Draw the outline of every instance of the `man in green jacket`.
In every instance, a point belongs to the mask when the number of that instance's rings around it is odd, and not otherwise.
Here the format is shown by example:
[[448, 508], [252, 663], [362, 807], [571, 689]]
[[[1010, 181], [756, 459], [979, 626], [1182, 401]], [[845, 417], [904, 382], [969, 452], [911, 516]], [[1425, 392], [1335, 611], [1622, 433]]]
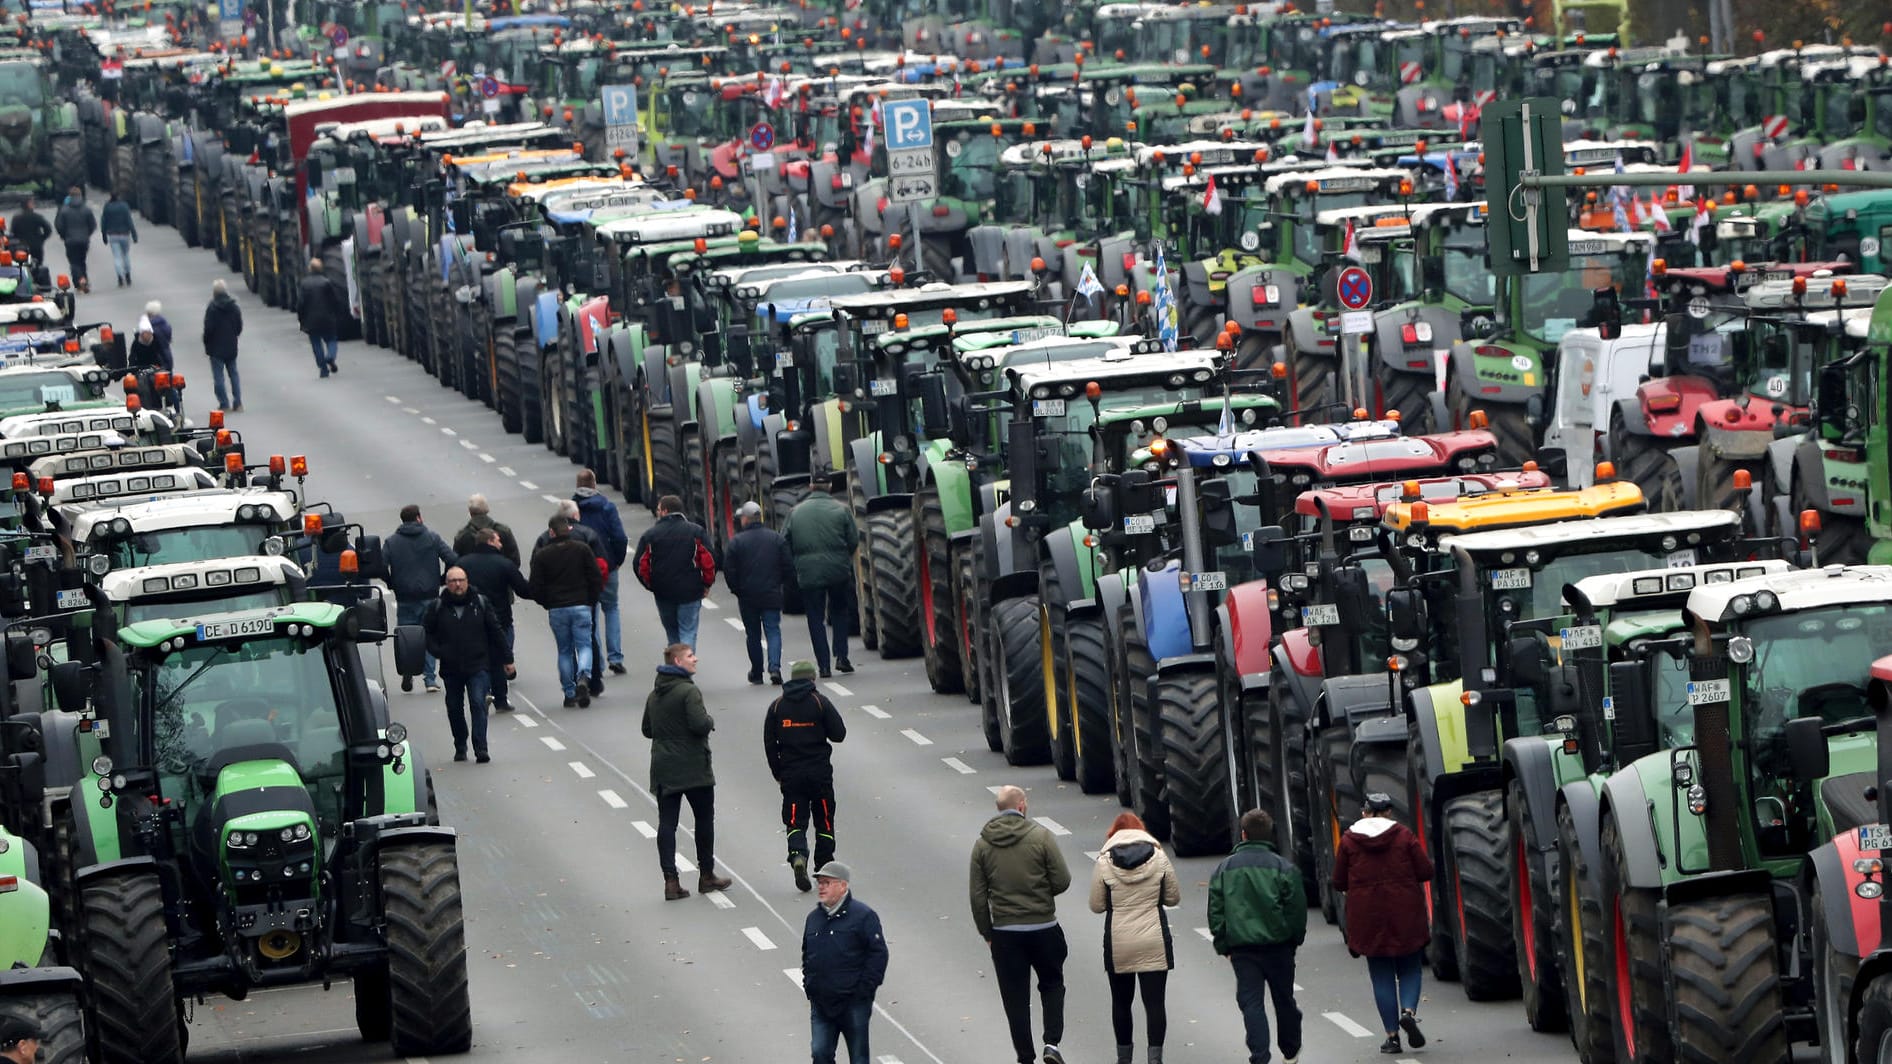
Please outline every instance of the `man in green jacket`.
[[833, 665], [846, 674], [854, 671], [848, 657], [848, 624], [854, 609], [854, 553], [859, 541], [859, 530], [849, 507], [832, 496], [829, 478], [817, 476], [812, 479], [810, 494], [793, 508], [782, 531], [792, 553], [820, 678], [832, 676], [827, 625], [831, 620]]
[[1230, 958], [1237, 980], [1237, 1001], [1243, 1017], [1250, 1064], [1268, 1064], [1270, 1032], [1263, 997], [1272, 997], [1279, 1028], [1278, 1046], [1286, 1064], [1296, 1064], [1302, 1041], [1302, 1014], [1293, 997], [1295, 950], [1305, 939], [1307, 902], [1302, 878], [1295, 866], [1275, 851], [1273, 817], [1262, 809], [1245, 812], [1240, 821], [1242, 840], [1211, 876], [1208, 894], [1208, 918], [1214, 951]]
[[997, 814], [985, 824], [971, 854], [970, 897], [974, 924], [991, 949], [995, 974], [1019, 1064], [1034, 1064], [1039, 1058], [1032, 1048], [1030, 981], [1036, 972], [1044, 1011], [1043, 1064], [1065, 1064], [1059, 1046], [1063, 1034], [1065, 986], [1061, 969], [1069, 951], [1056, 915], [1056, 897], [1068, 889], [1072, 879], [1063, 855], [1049, 830], [1029, 818], [1027, 796], [1019, 786], [1001, 786], [996, 793]]
[[690, 892], [681, 885], [676, 863], [676, 835], [683, 802], [687, 799], [693, 813], [700, 892], [722, 891], [733, 882], [714, 873], [714, 782], [708, 736], [716, 727], [693, 680], [698, 662], [692, 647], [679, 643], [665, 647], [665, 664], [658, 668], [656, 683], [646, 702], [641, 728], [643, 735], [651, 740], [650, 788], [660, 807], [656, 842], [665, 882], [665, 901], [689, 898]]

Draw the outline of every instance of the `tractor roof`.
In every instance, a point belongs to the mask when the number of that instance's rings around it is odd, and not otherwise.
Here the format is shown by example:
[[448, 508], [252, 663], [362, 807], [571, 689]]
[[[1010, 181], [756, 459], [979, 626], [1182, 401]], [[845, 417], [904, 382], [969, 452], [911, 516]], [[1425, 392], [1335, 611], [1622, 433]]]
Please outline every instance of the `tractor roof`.
[[1697, 588], [1792, 571], [1792, 566], [1783, 559], [1762, 560], [1649, 569], [1587, 577], [1566, 588], [1565, 605], [1577, 606], [1570, 593], [1572, 587], [1583, 601], [1598, 609], [1632, 606], [1637, 609], [1680, 608], [1685, 598]]
[[156, 497], [160, 495], [218, 487], [218, 483], [210, 473], [199, 467], [182, 467], [157, 471], [117, 473], [64, 480], [55, 482], [52, 501], [56, 504], [117, 497], [138, 496]]
[[1410, 487], [1417, 486], [1419, 499], [1429, 503], [1450, 502], [1494, 492], [1520, 492], [1546, 488], [1551, 484], [1548, 475], [1536, 470], [1481, 473], [1346, 485], [1307, 490], [1296, 497], [1295, 513], [1317, 518], [1324, 512], [1341, 521], [1379, 520], [1389, 506], [1406, 500]]
[[1007, 281], [951, 285], [935, 282], [919, 286], [890, 289], [837, 298], [832, 302], [832, 308], [854, 317], [874, 316], [915, 305], [989, 304], [994, 301], [1014, 300], [1030, 294], [1036, 286], [1030, 281]]
[[1266, 192], [1272, 196], [1301, 183], [1316, 182], [1320, 193], [1329, 193], [1374, 190], [1380, 183], [1410, 177], [1409, 171], [1400, 169], [1374, 168], [1369, 165], [1348, 166], [1329, 164], [1318, 169], [1278, 174], [1269, 178], [1266, 184]]
[[1131, 377], [1169, 377], [1175, 387], [1180, 388], [1192, 383], [1200, 385], [1213, 379], [1219, 369], [1219, 357], [1215, 351], [1179, 351], [1167, 353], [1124, 354], [1120, 356], [1076, 360], [1052, 365], [1022, 365], [1008, 368], [1007, 373], [1015, 379], [1019, 388], [1028, 390], [1042, 384], [1055, 384], [1081, 380], [1097, 380], [1103, 388], [1108, 403], [1110, 380]]
[[[194, 591], [220, 587], [231, 591], [263, 586], [282, 586], [303, 575], [301, 567], [291, 559], [279, 556], [261, 555], [208, 561], [178, 562], [113, 570], [100, 578], [100, 586], [110, 601], [129, 602], [141, 597], [179, 591]], [[206, 607], [214, 608], [215, 603], [205, 603]]]
[[73, 452], [40, 458], [29, 467], [29, 475], [36, 480], [41, 477], [84, 476], [133, 469], [155, 469], [200, 464], [202, 455], [192, 445], [174, 444], [127, 446]]
[[0, 459], [12, 463], [25, 459], [37, 459], [42, 456], [124, 445], [125, 439], [116, 433], [107, 431], [54, 435], [38, 435], [0, 442]]
[[1742, 617], [1779, 612], [1790, 612], [1842, 605], [1892, 601], [1892, 565], [1834, 566], [1813, 570], [1799, 570], [1699, 588], [1689, 596], [1686, 608], [1691, 615], [1709, 622], [1728, 622]]
[[[1676, 535], [1679, 550], [1698, 544], [1704, 537], [1723, 536], [1732, 539], [1742, 529], [1742, 516], [1732, 510], [1694, 510], [1655, 514], [1603, 517], [1594, 520], [1564, 521], [1551, 518], [1548, 523], [1447, 537], [1443, 544], [1477, 553], [1508, 552], [1585, 541], [1630, 539], [1669, 534]], [[1473, 500], [1462, 505], [1476, 505], [1480, 500]]]
[[[65, 510], [72, 525], [72, 539], [84, 543], [105, 530], [98, 526], [122, 519], [130, 526], [130, 534], [195, 527], [232, 525], [243, 521], [286, 522], [298, 512], [297, 498], [290, 492], [237, 489], [213, 489], [174, 495], [154, 499], [112, 498], [68, 506]], [[266, 508], [268, 514], [257, 512]]]

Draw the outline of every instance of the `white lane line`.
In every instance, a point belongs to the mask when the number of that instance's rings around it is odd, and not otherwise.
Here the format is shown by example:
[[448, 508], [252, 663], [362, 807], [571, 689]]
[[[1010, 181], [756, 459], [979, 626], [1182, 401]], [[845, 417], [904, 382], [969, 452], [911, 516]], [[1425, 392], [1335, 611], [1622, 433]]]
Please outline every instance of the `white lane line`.
[[876, 1058], [877, 1064], [903, 1064], [898, 1057], [891, 1055], [882, 1055]]
[[1373, 1037], [1373, 1032], [1355, 1022], [1344, 1014], [1339, 1012], [1326, 1012], [1321, 1015], [1338, 1027], [1345, 1033], [1356, 1038], [1368, 1038]]
[[1066, 836], [1071, 834], [1070, 830], [1050, 817], [1040, 816], [1033, 819], [1057, 836]]
[[654, 839], [657, 833], [655, 828], [647, 822], [640, 820], [634, 820], [632, 823], [633, 828], [646, 839]]
[[1004, 785], [988, 785], [987, 790], [996, 796], [1003, 788]]
[[478, 456], [484, 463], [494, 463], [496, 460], [494, 456], [486, 453], [480, 453]]
[[942, 758], [943, 763], [948, 767], [960, 774], [976, 774], [976, 770], [959, 759], [955, 757]]
[[462, 438], [458, 442], [464, 449], [473, 450], [477, 450], [478, 446], [475, 442]]
[[742, 932], [759, 950], [768, 951], [776, 949], [776, 945], [766, 936], [760, 928], [751, 926], [743, 928]]
[[705, 598], [702, 603], [702, 608], [708, 610], [717, 610], [721, 607], [713, 600]]
[[505, 466], [498, 466], [497, 471], [502, 475], [509, 478], [517, 477], [516, 471], [509, 467]]
[[560, 497], [549, 494], [542, 494], [541, 498], [547, 502], [555, 505], [563, 501]]
[[402, 402], [397, 396], [389, 395], [385, 395], [384, 399], [392, 404], [398, 405]]
[[613, 790], [609, 789], [598, 790], [599, 795], [609, 807], [616, 809], [628, 808], [628, 803]]
[[1419, 1060], [1412, 1058], [1402, 1058], [1396, 1060], [1393, 1064], [1420, 1064]]
[[529, 491], [535, 491], [539, 490], [539, 486], [527, 480], [520, 480], [519, 483], [521, 487]]
[[726, 891], [712, 891], [706, 895], [714, 906], [721, 909], [733, 910], [736, 906], [734, 900], [729, 898]]
[[440, 430], [446, 436], [453, 437], [458, 435], [456, 431], [450, 427], [442, 426]]
[[425, 423], [430, 425], [437, 424], [436, 420], [430, 416], [424, 416], [420, 419]]
[[419, 411], [417, 408], [404, 406], [402, 408], [403, 412], [412, 415], [418, 415]]
[[914, 729], [905, 729], [900, 733], [917, 745], [923, 746], [932, 745], [932, 741]]
[[837, 682], [830, 681], [824, 685], [833, 693], [838, 696], [845, 697], [852, 697], [853, 693], [850, 689]]
[[554, 751], [564, 751], [566, 748], [558, 738], [549, 735], [541, 737], [541, 741], [550, 749]]
[[680, 873], [686, 875], [698, 871], [697, 867], [685, 856], [678, 854], [675, 859]]
[[802, 986], [802, 974], [800, 968], [788, 968], [783, 970], [783, 974], [798, 987]]
[[515, 719], [520, 726], [528, 728], [535, 728], [539, 727], [539, 723], [529, 715], [525, 714], [516, 714]]
[[743, 622], [738, 618], [732, 617], [723, 618], [727, 624], [738, 631], [744, 631]]
[[595, 774], [583, 761], [574, 761], [569, 763], [569, 767], [574, 771], [579, 778], [584, 779], [594, 778]]
[[1101, 851], [1092, 850], [1094, 851], [1085, 851], [1085, 856], [1094, 863], [1100, 857]]
[[861, 709], [876, 719], [891, 719], [891, 715], [876, 705], [869, 704], [861, 706]]
[[1204, 940], [1213, 943], [1213, 936], [1210, 928], [1206, 927], [1195, 927], [1195, 932]]

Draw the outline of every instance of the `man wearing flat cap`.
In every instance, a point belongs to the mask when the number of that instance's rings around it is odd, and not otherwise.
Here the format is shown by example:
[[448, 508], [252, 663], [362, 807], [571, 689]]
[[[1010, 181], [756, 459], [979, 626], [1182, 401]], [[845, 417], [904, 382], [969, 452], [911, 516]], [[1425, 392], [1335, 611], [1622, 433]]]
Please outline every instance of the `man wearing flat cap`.
[[30, 1020], [22, 1017], [8, 1016], [0, 1018], [0, 1060], [14, 1064], [35, 1064], [40, 1047], [40, 1028]]
[[846, 724], [833, 703], [815, 689], [816, 665], [804, 660], [791, 664], [791, 678], [765, 715], [764, 735], [765, 757], [782, 793], [782, 817], [787, 839], [788, 858], [799, 891], [810, 890], [807, 832], [812, 824], [814, 836], [813, 868], [828, 866], [835, 853], [835, 798], [831, 758], [832, 746], [846, 738]]
[[781, 653], [781, 619], [785, 584], [793, 570], [793, 557], [783, 536], [763, 524], [760, 506], [753, 501], [747, 501], [737, 511], [742, 527], [724, 548], [724, 575], [728, 587], [737, 598], [750, 662], [749, 684], [762, 683], [763, 665], [762, 644], [766, 636], [768, 673], [773, 684], [782, 686]]
[[871, 1064], [868, 1035], [875, 994], [887, 974], [888, 950], [877, 913], [851, 894], [852, 869], [839, 861], [828, 861], [815, 871], [819, 902], [806, 918], [802, 948], [802, 985], [810, 1003], [812, 1064], [834, 1064], [838, 1042], [845, 1037], [849, 1064]]

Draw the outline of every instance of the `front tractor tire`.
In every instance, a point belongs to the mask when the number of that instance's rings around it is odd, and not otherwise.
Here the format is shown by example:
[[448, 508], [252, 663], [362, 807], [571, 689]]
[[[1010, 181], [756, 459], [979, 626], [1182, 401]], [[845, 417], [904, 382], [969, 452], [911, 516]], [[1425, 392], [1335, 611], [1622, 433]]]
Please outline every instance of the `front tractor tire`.
[[1668, 951], [1672, 973], [1677, 1060], [1693, 1064], [1738, 1061], [1744, 1064], [1788, 1064], [1790, 1057], [1776, 949], [1777, 930], [1771, 897], [1763, 895], [1739, 895], [1670, 905]]
[[1040, 642], [1039, 602], [1035, 595], [1001, 600], [990, 609], [990, 645], [992, 649], [992, 675], [996, 681], [995, 708], [1003, 753], [1009, 765], [1039, 765], [1051, 760], [1050, 737], [1047, 726]]
[[862, 602], [863, 613], [871, 609], [878, 621], [879, 651], [883, 658], [911, 657], [921, 652], [921, 593], [919, 588], [912, 509], [882, 509], [869, 514], [862, 532], [873, 576], [869, 584], [874, 596], [872, 604]]
[[1159, 720], [1165, 789], [1171, 828], [1171, 842], [1180, 857], [1227, 853], [1234, 835], [1235, 806], [1230, 767], [1226, 762], [1227, 744], [1226, 727], [1214, 673], [1200, 672], [1158, 677], [1155, 694]]
[[1507, 895], [1507, 860], [1511, 857], [1507, 844], [1502, 791], [1490, 791], [1456, 798], [1447, 803], [1444, 812], [1448, 870], [1458, 911], [1448, 914], [1454, 933], [1454, 948], [1459, 961], [1461, 982], [1469, 999], [1476, 1001], [1516, 998], [1520, 992]]
[[90, 1002], [89, 1023], [95, 1058], [101, 1064], [172, 1064], [183, 1059], [183, 1040], [165, 922], [161, 883], [155, 874], [130, 874], [100, 878], [83, 886], [80, 901], [80, 968], [87, 980]]
[[383, 853], [380, 860], [382, 901], [386, 922], [391, 1042], [396, 1055], [413, 1056], [466, 1052], [471, 1046], [472, 1032], [462, 900], [456, 850], [451, 841], [428, 841], [402, 846]]

